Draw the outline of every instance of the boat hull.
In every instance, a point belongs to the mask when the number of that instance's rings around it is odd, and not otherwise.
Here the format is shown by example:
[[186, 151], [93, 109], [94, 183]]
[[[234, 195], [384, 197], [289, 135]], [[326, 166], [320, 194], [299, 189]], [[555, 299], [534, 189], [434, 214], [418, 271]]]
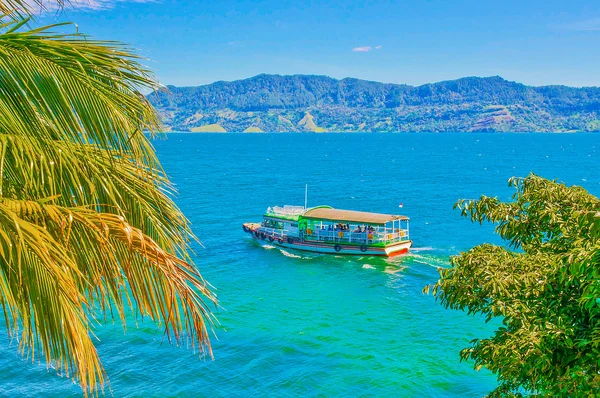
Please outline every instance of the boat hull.
[[270, 236], [259, 231], [257, 224], [249, 223], [244, 224], [244, 230], [255, 240], [261, 243], [270, 244], [280, 247], [316, 253], [343, 255], [351, 255], [374, 256], [393, 257], [407, 253], [412, 245], [412, 240], [407, 240], [389, 244], [384, 247], [379, 247], [357, 244], [341, 243], [328, 243], [308, 240], [302, 241], [296, 237], [276, 236]]

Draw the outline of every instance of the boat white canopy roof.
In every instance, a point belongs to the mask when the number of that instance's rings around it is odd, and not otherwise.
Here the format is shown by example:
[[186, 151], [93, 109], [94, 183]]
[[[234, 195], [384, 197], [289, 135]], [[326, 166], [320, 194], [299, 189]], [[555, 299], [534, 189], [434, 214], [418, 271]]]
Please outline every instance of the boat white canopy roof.
[[343, 222], [354, 222], [372, 224], [385, 224], [397, 220], [409, 220], [408, 217], [400, 215], [394, 215], [357, 211], [336, 209], [323, 207], [318, 207], [306, 211], [303, 215], [304, 218]]
[[305, 212], [305, 208], [301, 206], [292, 206], [286, 205], [282, 207], [276, 206], [267, 208], [267, 213], [276, 214], [276, 215], [293, 216], [297, 216], [301, 215]]

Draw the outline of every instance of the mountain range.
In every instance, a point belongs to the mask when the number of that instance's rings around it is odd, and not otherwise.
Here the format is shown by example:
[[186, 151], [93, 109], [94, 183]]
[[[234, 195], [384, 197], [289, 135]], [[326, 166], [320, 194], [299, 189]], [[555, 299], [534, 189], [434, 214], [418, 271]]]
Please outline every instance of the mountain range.
[[416, 131], [449, 132], [492, 131], [503, 132], [547, 132], [600, 131], [600, 87], [541, 86], [535, 87], [506, 80], [500, 77], [469, 77], [418, 86], [383, 83], [350, 78], [340, 80], [325, 76], [309, 75], [297, 75], [287, 76], [263, 74], [247, 79], [228, 82], [222, 81], [195, 87], [168, 86], [164, 89], [148, 95], [148, 99], [155, 106], [168, 130], [174, 131], [239, 132], [292, 132], [303, 131], [324, 132], [393, 132]]

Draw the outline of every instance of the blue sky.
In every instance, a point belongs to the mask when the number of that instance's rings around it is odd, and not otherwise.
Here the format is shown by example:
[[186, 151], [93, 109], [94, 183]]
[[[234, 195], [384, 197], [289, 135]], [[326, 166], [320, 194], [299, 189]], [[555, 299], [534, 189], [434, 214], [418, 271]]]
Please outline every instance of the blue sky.
[[261, 73], [296, 74], [322, 74], [337, 78], [354, 77], [385, 82], [404, 83], [415, 85], [467, 76], [488, 76], [495, 75], [532, 85], [561, 84], [580, 86], [600, 86], [600, 1], [535, 0], [505, 1], [446, 0], [392, 1], [369, 0], [291, 1], [287, 0], [233, 1], [175, 1], [79, 0], [55, 19], [76, 22], [80, 31], [101, 39], [114, 39], [132, 44], [140, 54], [149, 59], [146, 63], [155, 73], [162, 84], [197, 85], [215, 81], [245, 78]]

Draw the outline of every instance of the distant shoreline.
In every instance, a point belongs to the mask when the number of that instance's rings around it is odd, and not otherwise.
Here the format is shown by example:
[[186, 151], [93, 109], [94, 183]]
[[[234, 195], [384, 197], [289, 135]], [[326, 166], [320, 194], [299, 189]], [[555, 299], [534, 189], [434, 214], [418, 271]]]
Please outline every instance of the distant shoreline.
[[418, 86], [382, 83], [349, 78], [338, 80], [326, 76], [304, 75], [283, 76], [277, 75], [259, 75], [248, 79], [190, 87], [167, 86], [165, 90], [146, 96], [156, 109], [166, 127], [176, 131], [220, 132], [233, 131], [258, 132], [413, 132], [600, 132], [600, 87], [529, 86], [498, 77], [469, 77]]
[[378, 132], [353, 131], [335, 132], [310, 132], [312, 131], [298, 132], [295, 131], [287, 132], [212, 132], [204, 131], [200, 132], [184, 131], [165, 131], [161, 134], [203, 134], [226, 135], [230, 134], [239, 135], [283, 135], [331, 135], [350, 134], [354, 135], [358, 134], [369, 135], [409, 134], [425, 134], [446, 135], [461, 134], [465, 135], [478, 134], [495, 135], [516, 134], [520, 135], [543, 134], [555, 134], [559, 135], [568, 134], [579, 134], [600, 135], [600, 132], [576, 131], [571, 131], [525, 132], [517, 132], [478, 131], [464, 132], [465, 131], [449, 132], [421, 131]]

